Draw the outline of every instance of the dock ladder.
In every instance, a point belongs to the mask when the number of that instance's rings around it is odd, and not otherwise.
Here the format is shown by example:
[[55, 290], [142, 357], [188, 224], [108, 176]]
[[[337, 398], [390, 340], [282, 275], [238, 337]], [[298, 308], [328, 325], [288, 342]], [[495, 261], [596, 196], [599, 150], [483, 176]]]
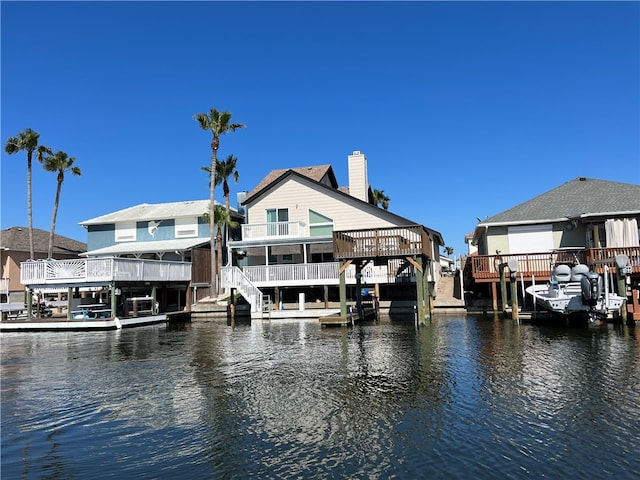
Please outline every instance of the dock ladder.
[[271, 320], [271, 311], [273, 310], [273, 306], [270, 295], [263, 295], [262, 298], [262, 317], [264, 320], [266, 314], [268, 319]]

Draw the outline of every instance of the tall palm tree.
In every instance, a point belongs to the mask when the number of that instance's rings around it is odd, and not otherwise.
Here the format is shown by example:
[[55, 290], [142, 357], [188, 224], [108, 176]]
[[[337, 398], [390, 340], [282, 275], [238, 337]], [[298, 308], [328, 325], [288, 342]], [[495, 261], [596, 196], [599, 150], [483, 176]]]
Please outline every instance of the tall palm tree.
[[23, 151], [27, 151], [27, 204], [28, 228], [30, 255], [30, 259], [34, 259], [33, 225], [32, 204], [32, 165], [33, 153], [36, 152], [36, 159], [41, 160], [43, 154], [51, 151], [46, 147], [38, 145], [40, 135], [29, 127], [15, 136], [8, 138], [5, 144], [5, 152], [10, 155]]
[[374, 189], [373, 192], [373, 199], [376, 206], [377, 206], [381, 205], [383, 209], [388, 210], [389, 206], [390, 199], [389, 197], [385, 195], [383, 190]]
[[[217, 163], [217, 152], [219, 148], [220, 136], [228, 132], [233, 132], [237, 129], [246, 127], [240, 123], [231, 123], [232, 114], [228, 112], [221, 112], [211, 107], [209, 113], [199, 113], [194, 116], [195, 120], [199, 123], [201, 129], [208, 130], [212, 133], [211, 148], [212, 152], [211, 159], [210, 175], [215, 175]], [[212, 272], [212, 281], [213, 293], [218, 294], [218, 283], [215, 274], [215, 254], [214, 250], [215, 232], [211, 225], [210, 227], [211, 258]], [[210, 194], [209, 214], [210, 218], [215, 218], [215, 176], [209, 184]]]
[[222, 267], [222, 231], [223, 227], [227, 231], [231, 228], [235, 228], [238, 226], [238, 222], [232, 220], [230, 213], [225, 208], [217, 204], [214, 213], [214, 222], [217, 232], [216, 238], [217, 244], [217, 255], [215, 271], [216, 279], [218, 278]]
[[44, 170], [52, 172], [57, 172], [57, 186], [49, 236], [48, 251], [48, 258], [52, 258], [53, 250], [53, 244], [56, 220], [62, 184], [63, 184], [65, 176], [65, 172], [68, 172], [75, 176], [81, 176], [81, 171], [79, 167], [73, 165], [75, 161], [75, 157], [69, 157], [64, 151], [59, 151], [53, 154], [44, 157]]

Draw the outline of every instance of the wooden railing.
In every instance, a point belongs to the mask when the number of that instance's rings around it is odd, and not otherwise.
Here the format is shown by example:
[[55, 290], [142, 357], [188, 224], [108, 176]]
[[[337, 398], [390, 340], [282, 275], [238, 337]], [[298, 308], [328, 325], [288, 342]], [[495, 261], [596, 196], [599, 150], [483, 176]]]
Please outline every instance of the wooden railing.
[[537, 279], [549, 278], [553, 264], [564, 261], [570, 262], [575, 261], [592, 266], [595, 271], [602, 273], [606, 264], [611, 269], [615, 269], [615, 256], [623, 254], [629, 258], [629, 263], [632, 267], [632, 274], [640, 274], [640, 247], [620, 247], [618, 248], [607, 248], [546, 252], [519, 254], [482, 255], [467, 257], [471, 260], [472, 276], [476, 282], [491, 282], [500, 280], [499, 265], [514, 259], [518, 261], [518, 276], [522, 275], [525, 279], [530, 280], [533, 275]]
[[81, 283], [95, 283], [117, 281], [191, 281], [191, 263], [109, 257], [66, 260], [31, 260], [21, 263], [20, 275], [22, 284], [26, 286], [37, 285], [53, 285]]
[[333, 231], [334, 258], [339, 259], [369, 258], [382, 257], [397, 257], [413, 255], [420, 255], [431, 256], [431, 240], [428, 233], [422, 225], [411, 225], [403, 227], [394, 227], [340, 231]]

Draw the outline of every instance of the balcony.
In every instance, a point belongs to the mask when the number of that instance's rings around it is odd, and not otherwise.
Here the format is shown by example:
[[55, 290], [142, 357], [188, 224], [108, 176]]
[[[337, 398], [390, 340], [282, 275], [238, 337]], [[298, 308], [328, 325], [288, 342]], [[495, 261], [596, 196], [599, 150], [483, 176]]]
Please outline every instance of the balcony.
[[305, 236], [305, 232], [304, 223], [294, 221], [290, 222], [275, 222], [256, 224], [242, 224], [242, 241], [257, 240], [266, 240], [292, 238], [300, 238]]
[[28, 286], [105, 283], [121, 281], [164, 281], [187, 282], [191, 281], [191, 263], [108, 257], [65, 260], [32, 260], [21, 263], [20, 275], [22, 284]]

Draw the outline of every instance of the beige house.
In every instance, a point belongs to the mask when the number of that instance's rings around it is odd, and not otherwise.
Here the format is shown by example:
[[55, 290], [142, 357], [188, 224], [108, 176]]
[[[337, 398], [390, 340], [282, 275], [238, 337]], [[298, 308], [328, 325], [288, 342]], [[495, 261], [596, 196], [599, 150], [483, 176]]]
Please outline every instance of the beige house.
[[[0, 292], [2, 296], [1, 302], [25, 302], [25, 286], [20, 283], [20, 264], [30, 258], [29, 236], [28, 227], [11, 227], [0, 231], [0, 263], [2, 270], [2, 278], [0, 282]], [[87, 244], [59, 235], [54, 235], [53, 252], [53, 258], [61, 260], [68, 259], [77, 259], [81, 253], [86, 252]], [[35, 260], [48, 258], [49, 232], [34, 228], [33, 231]]]
[[[339, 263], [334, 258], [333, 232], [363, 229], [384, 229], [398, 227], [417, 226], [415, 222], [374, 205], [367, 174], [367, 158], [361, 151], [355, 151], [348, 157], [349, 187], [339, 187], [331, 165], [323, 165], [275, 170], [271, 172], [248, 194], [241, 196], [246, 222], [242, 227], [242, 240], [230, 242], [233, 263], [223, 274], [223, 286], [241, 289], [240, 284], [250, 284], [253, 293], [245, 292], [250, 296], [268, 296], [277, 305], [281, 302], [298, 302], [302, 293], [308, 302], [338, 301]], [[382, 300], [400, 297], [408, 284], [415, 280], [413, 265], [399, 258], [385, 261], [368, 261], [362, 268], [362, 286], [376, 292]], [[431, 237], [428, 279], [435, 284], [440, 276], [439, 249], [444, 243], [441, 235], [434, 230], [426, 229]], [[352, 265], [347, 271], [347, 281], [354, 289], [356, 272]]]

